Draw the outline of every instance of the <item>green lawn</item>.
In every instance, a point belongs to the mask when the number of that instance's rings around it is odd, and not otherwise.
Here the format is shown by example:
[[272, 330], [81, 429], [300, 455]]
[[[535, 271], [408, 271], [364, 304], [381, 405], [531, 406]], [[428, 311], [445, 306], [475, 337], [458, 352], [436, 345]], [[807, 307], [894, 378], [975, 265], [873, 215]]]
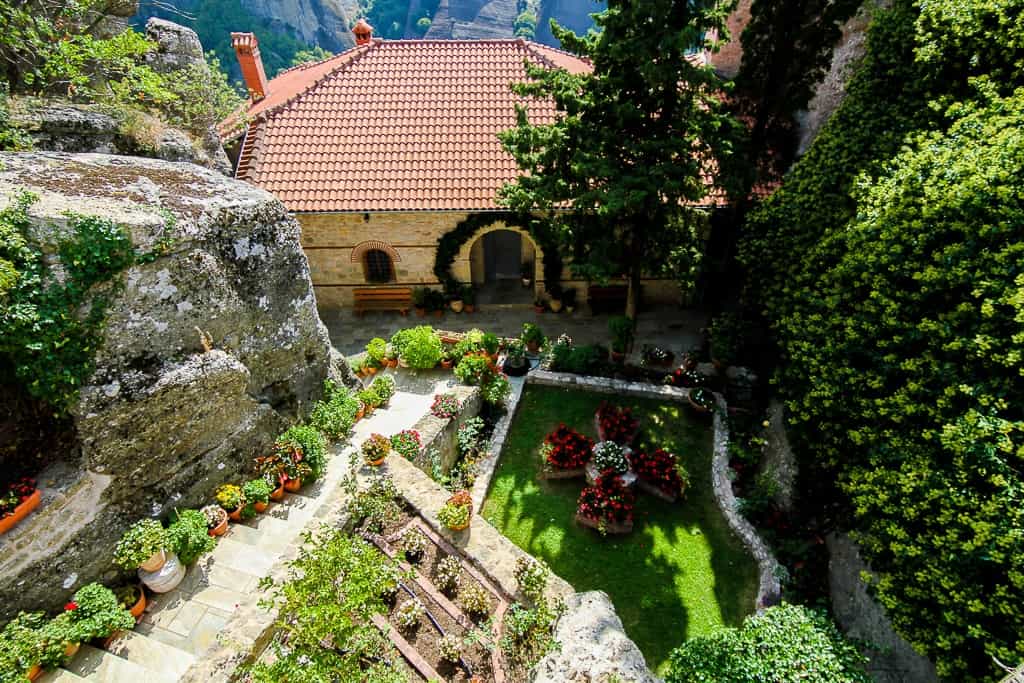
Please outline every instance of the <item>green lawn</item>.
[[[752, 610], [756, 592], [756, 564], [730, 532], [717, 507], [710, 486], [712, 435], [709, 425], [692, 418], [684, 405], [626, 397], [611, 397], [556, 388], [534, 386], [526, 389], [483, 509], [484, 517], [524, 550], [543, 559], [578, 591], [601, 589], [610, 595], [629, 635], [642, 650], [650, 667], [663, 672], [670, 650], [689, 638], [706, 634], [725, 625], [738, 625]], [[561, 422], [595, 438], [593, 415], [602, 400], [631, 406], [641, 421], [641, 437], [676, 454], [685, 462], [692, 479], [685, 500], [670, 504], [639, 493], [633, 533], [627, 536], [602, 538], [597, 532], [576, 526], [572, 519], [583, 480], [542, 481], [536, 477], [541, 466], [537, 452], [545, 436]]]

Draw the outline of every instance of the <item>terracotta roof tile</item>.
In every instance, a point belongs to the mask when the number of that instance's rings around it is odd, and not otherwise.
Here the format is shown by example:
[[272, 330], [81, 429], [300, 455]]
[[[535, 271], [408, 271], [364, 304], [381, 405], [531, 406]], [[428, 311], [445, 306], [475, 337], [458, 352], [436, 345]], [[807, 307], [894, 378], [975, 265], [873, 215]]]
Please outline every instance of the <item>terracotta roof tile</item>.
[[496, 210], [495, 195], [503, 183], [514, 179], [517, 172], [515, 161], [502, 150], [496, 134], [515, 125], [515, 103], [527, 103], [533, 122], [551, 122], [556, 112], [552, 101], [525, 101], [512, 93], [510, 85], [526, 80], [524, 61], [583, 73], [590, 69], [588, 62], [558, 50], [517, 39], [472, 41], [373, 41], [319, 63], [290, 69], [269, 82], [268, 96], [220, 124], [224, 137], [236, 136], [250, 120], [236, 175], [277, 194], [291, 211]]

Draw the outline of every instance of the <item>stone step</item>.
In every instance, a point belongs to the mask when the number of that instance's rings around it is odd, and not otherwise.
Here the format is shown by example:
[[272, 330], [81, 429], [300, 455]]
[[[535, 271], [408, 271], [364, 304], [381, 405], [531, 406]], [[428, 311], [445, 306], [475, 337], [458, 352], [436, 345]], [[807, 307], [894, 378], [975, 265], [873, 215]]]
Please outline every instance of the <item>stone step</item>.
[[108, 683], [175, 683], [176, 677], [140, 665], [91, 646], [83, 644], [78, 654], [67, 667], [70, 671], [87, 680]]
[[122, 658], [146, 668], [164, 674], [178, 678], [188, 669], [196, 659], [192, 654], [168, 645], [135, 632], [127, 632], [122, 636], [116, 639], [109, 647], [108, 652]]
[[253, 546], [237, 541], [226, 536], [221, 538], [212, 554], [213, 561], [215, 566], [224, 566], [241, 572], [259, 577], [266, 576], [277, 559], [277, 555]]
[[70, 671], [63, 669], [57, 669], [44, 673], [40, 678], [36, 679], [36, 683], [80, 683], [87, 680]]

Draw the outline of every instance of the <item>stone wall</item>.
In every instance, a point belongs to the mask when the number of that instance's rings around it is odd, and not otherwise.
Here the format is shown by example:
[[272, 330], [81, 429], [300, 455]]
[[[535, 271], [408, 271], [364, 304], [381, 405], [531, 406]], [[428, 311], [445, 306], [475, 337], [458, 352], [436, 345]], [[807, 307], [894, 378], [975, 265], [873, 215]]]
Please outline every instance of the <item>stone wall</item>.
[[[353, 250], [366, 242], [381, 242], [392, 256], [395, 273], [395, 284], [439, 288], [440, 284], [433, 272], [438, 238], [452, 230], [470, 214], [462, 212], [417, 212], [296, 214], [302, 228], [302, 244], [309, 260], [311, 274], [321, 311], [330, 311], [352, 306], [353, 290], [358, 287], [375, 286], [367, 281], [362, 259], [357, 256], [353, 262]], [[473, 256], [477, 256], [477, 281], [482, 254], [477, 247], [480, 236], [494, 230], [509, 229], [523, 234], [524, 252], [531, 238], [520, 228], [497, 223], [482, 229], [462, 246], [451, 268], [454, 277], [461, 282], [470, 282], [474, 277]], [[661, 303], [681, 303], [681, 294], [676, 281], [662, 278], [643, 278], [644, 300]], [[587, 281], [574, 279], [567, 265], [562, 272], [562, 286], [577, 289], [577, 301], [582, 304], [586, 302]], [[535, 261], [535, 290], [538, 295], [543, 293], [543, 253]]]
[[[110, 557], [123, 530], [141, 516], [159, 516], [208, 502], [215, 486], [251, 470], [252, 460], [321, 393], [323, 380], [332, 372], [330, 342], [317, 313], [306, 260], [299, 244], [299, 229], [282, 204], [266, 192], [193, 165], [95, 154], [0, 154], [0, 207], [23, 188], [40, 196], [30, 210], [32, 234], [53, 261], [68, 223], [67, 212], [101, 217], [126, 227], [138, 252], [150, 251], [158, 240], [171, 238], [170, 250], [149, 263], [134, 265], [120, 276], [117, 286], [103, 285], [110, 300], [95, 368], [72, 411], [81, 460], [67, 461], [39, 476], [44, 492], [42, 507], [14, 530], [0, 537], [0, 622], [23, 608], [56, 608], [88, 580], [116, 578]], [[213, 348], [203, 345], [200, 329]]]
[[442, 472], [448, 474], [458, 458], [457, 432], [467, 421], [478, 415], [482, 406], [481, 393], [479, 387], [457, 386], [451, 390], [458, 397], [461, 407], [459, 414], [454, 418], [444, 419], [436, 417], [428, 412], [411, 428], [420, 434], [422, 446], [419, 456], [414, 460], [414, 464], [430, 476], [433, 466], [432, 451], [436, 450], [439, 458], [439, 466]]

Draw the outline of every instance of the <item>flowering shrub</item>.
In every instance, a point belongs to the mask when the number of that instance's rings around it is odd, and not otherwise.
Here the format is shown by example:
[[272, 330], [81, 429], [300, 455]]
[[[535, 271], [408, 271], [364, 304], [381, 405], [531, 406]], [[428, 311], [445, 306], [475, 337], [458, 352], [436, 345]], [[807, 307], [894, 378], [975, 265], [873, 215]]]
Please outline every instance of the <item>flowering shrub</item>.
[[226, 484], [221, 486], [216, 490], [215, 497], [219, 505], [224, 509], [232, 512], [243, 505], [244, 501], [242, 490], [239, 486], [232, 484]]
[[433, 403], [431, 407], [431, 413], [436, 417], [446, 419], [457, 417], [460, 407], [458, 399], [454, 393], [446, 393], [444, 394], [435, 395]]
[[649, 453], [641, 452], [632, 454], [629, 459], [633, 470], [641, 479], [671, 496], [680, 494], [688, 482], [688, 474], [683, 466], [678, 463], [676, 456], [660, 448]]
[[463, 527], [468, 524], [472, 513], [472, 500], [468, 491], [459, 491], [453, 495], [437, 513], [438, 520], [450, 529], [458, 529]]
[[540, 602], [547, 584], [549, 571], [546, 565], [541, 561], [522, 556], [517, 559], [514, 574], [521, 591], [534, 602]]
[[15, 508], [30, 497], [36, 489], [36, 484], [35, 480], [27, 477], [19, 480], [9, 486], [7, 492], [2, 496], [0, 496], [0, 519], [13, 514]]
[[442, 559], [439, 563], [436, 570], [434, 580], [435, 585], [441, 590], [447, 592], [455, 590], [460, 585], [462, 569], [460, 561], [456, 557], [449, 555]]
[[640, 422], [632, 416], [632, 409], [611, 405], [603, 401], [597, 412], [598, 423], [603, 439], [621, 444], [629, 444], [635, 436]]
[[461, 656], [461, 640], [453, 634], [449, 633], [441, 638], [437, 643], [438, 650], [440, 655], [443, 660], [453, 663], [457, 663]]
[[543, 450], [545, 459], [552, 467], [563, 469], [574, 469], [583, 467], [592, 455], [593, 441], [587, 437], [562, 423], [545, 438]]
[[604, 441], [597, 444], [593, 450], [593, 463], [598, 472], [604, 473], [609, 471], [616, 474], [626, 472], [629, 468], [629, 463], [625, 454], [623, 447], [612, 441]]
[[424, 613], [424, 609], [418, 600], [414, 599], [409, 599], [402, 603], [396, 612], [395, 618], [399, 625], [403, 630], [410, 630], [418, 626], [419, 620]]
[[395, 434], [391, 438], [391, 446], [396, 452], [405, 458], [410, 461], [414, 460], [419, 453], [422, 445], [420, 434], [415, 430], [407, 429]]
[[577, 512], [581, 515], [593, 519], [610, 523], [623, 523], [632, 521], [635, 502], [635, 495], [629, 488], [624, 485], [619, 477], [615, 475], [602, 475], [593, 486], [584, 488], [578, 500]]
[[408, 561], [415, 562], [422, 558], [426, 550], [427, 540], [425, 536], [419, 531], [415, 529], [410, 529], [404, 533], [401, 539], [401, 547]]
[[460, 594], [458, 599], [460, 607], [469, 614], [474, 615], [484, 615], [488, 613], [490, 608], [490, 603], [489, 594], [485, 589], [474, 583], [464, 587]]
[[391, 443], [388, 438], [380, 434], [374, 433], [362, 444], [362, 451], [364, 458], [367, 463], [373, 463], [378, 461], [387, 456], [391, 448]]

